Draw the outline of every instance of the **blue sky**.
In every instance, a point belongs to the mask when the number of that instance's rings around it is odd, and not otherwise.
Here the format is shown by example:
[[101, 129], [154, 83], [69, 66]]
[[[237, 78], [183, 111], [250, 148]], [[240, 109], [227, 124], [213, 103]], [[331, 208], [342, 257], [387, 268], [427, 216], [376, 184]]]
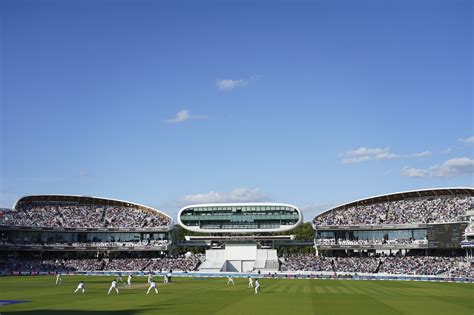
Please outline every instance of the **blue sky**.
[[373, 195], [420, 188], [455, 186], [473, 186], [474, 161], [473, 98], [473, 4], [469, 1], [316, 1], [309, 2], [233, 1], [218, 2], [208, 1], [18, 1], [0, 0], [1, 35], [0, 66], [0, 131], [0, 206], [8, 207], [21, 195], [48, 193], [90, 195], [129, 200], [156, 207], [173, 214], [186, 203], [212, 201], [275, 201], [292, 203], [304, 209], [307, 220], [328, 206]]

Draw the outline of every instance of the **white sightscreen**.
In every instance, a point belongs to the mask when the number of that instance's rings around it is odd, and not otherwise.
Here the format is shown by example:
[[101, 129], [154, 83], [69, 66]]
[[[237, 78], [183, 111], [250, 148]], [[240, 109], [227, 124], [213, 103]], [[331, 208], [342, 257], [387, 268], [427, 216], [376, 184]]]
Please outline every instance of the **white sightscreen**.
[[232, 244], [227, 244], [225, 248], [225, 259], [228, 260], [255, 260], [257, 255], [257, 249], [256, 245], [249, 244], [249, 245], [244, 244], [242, 245]]

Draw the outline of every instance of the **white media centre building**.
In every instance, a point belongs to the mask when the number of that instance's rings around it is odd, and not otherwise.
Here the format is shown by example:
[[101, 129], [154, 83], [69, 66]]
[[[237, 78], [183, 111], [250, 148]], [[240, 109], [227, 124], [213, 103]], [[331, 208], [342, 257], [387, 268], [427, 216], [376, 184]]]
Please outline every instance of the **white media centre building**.
[[289, 236], [280, 235], [276, 236], [269, 234], [288, 231], [299, 225], [303, 220], [301, 211], [293, 205], [278, 203], [228, 203], [224, 204], [205, 204], [191, 205], [183, 208], [179, 211], [177, 221], [185, 229], [192, 232], [204, 233], [208, 235], [188, 236], [188, 240], [220, 241], [219, 247], [206, 250], [206, 260], [198, 269], [204, 272], [271, 272], [278, 271], [279, 265], [277, 253], [275, 249], [262, 248], [258, 241], [289, 238]]

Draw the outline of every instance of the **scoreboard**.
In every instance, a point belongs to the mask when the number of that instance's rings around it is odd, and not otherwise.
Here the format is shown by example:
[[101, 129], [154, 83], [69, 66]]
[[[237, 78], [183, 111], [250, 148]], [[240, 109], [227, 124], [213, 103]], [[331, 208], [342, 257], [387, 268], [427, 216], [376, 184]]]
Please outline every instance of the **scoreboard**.
[[463, 239], [463, 234], [465, 230], [469, 223], [444, 223], [442, 224], [429, 224], [427, 228], [427, 233], [429, 248], [461, 248], [461, 242]]

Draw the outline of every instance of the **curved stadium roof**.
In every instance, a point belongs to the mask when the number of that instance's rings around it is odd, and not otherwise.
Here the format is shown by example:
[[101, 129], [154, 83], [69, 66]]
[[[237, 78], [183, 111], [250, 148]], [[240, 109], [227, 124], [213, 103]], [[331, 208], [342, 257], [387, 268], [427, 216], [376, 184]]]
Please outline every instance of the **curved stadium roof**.
[[142, 210], [155, 212], [170, 219], [170, 227], [173, 223], [173, 218], [169, 215], [161, 211], [151, 207], [140, 204], [122, 200], [90, 196], [70, 195], [63, 195], [53, 194], [51, 195], [30, 195], [22, 197], [15, 202], [13, 209], [17, 210], [19, 203], [24, 202], [38, 201], [51, 202], [75, 202], [80, 204], [89, 205], [117, 206], [122, 207], [128, 207], [140, 209]]
[[329, 212], [337, 210], [341, 210], [355, 206], [359, 206], [375, 204], [385, 202], [392, 202], [406, 199], [435, 197], [442, 196], [471, 195], [470, 196], [474, 197], [474, 188], [468, 187], [452, 187], [448, 188], [437, 188], [417, 190], [406, 191], [374, 196], [353, 201], [336, 206], [326, 210], [317, 215], [313, 220], [313, 221], [318, 217]]

